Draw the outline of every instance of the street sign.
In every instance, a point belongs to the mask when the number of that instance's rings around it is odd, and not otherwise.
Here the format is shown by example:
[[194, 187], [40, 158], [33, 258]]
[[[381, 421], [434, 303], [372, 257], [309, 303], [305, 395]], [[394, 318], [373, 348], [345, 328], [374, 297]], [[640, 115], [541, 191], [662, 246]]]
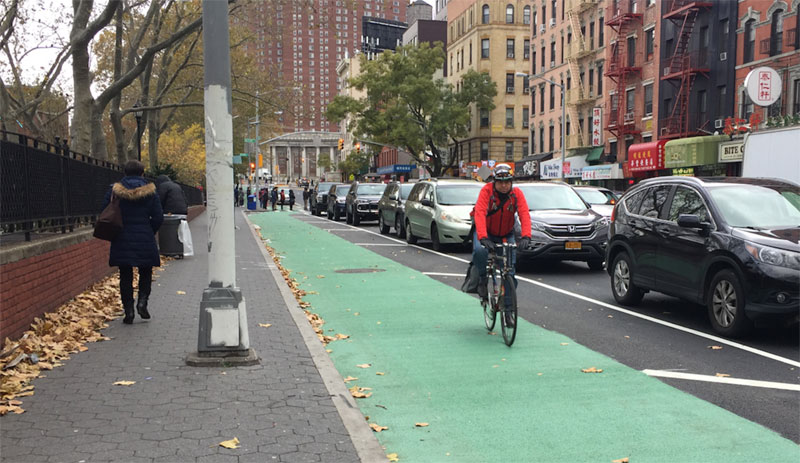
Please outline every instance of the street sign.
[[247, 143], [255, 143], [256, 141], [256, 139], [245, 138], [244, 141]]
[[780, 75], [774, 69], [767, 67], [758, 67], [749, 72], [745, 79], [745, 85], [747, 93], [754, 104], [763, 107], [770, 106], [779, 100], [782, 88], [782, 81]]
[[233, 164], [240, 164], [242, 163], [242, 159], [241, 155], [233, 155]]

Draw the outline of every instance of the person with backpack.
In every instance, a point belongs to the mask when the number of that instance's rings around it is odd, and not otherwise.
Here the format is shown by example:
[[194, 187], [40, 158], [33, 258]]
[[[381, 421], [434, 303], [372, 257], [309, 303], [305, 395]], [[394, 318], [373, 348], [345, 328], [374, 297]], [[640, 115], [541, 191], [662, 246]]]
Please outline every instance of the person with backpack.
[[293, 206], [295, 203], [295, 194], [293, 189], [289, 189], [289, 203], [290, 211], [293, 210]]
[[[518, 247], [527, 248], [531, 238], [531, 223], [529, 209], [524, 195], [520, 189], [512, 186], [513, 174], [511, 168], [508, 164], [500, 164], [495, 167], [493, 174], [494, 180], [486, 184], [481, 190], [472, 213], [475, 226], [473, 245], [472, 263], [479, 272], [479, 280], [478, 293], [482, 300], [487, 300], [487, 287], [488, 279], [486, 273], [488, 257], [488, 251], [495, 248], [495, 243], [502, 243], [503, 239], [510, 243], [515, 243], [514, 229], [515, 223], [515, 214], [519, 217], [521, 228], [521, 238]], [[511, 274], [516, 283], [515, 273], [516, 252], [512, 250], [511, 263]], [[507, 324], [513, 327], [514, 320], [508, 317]]]

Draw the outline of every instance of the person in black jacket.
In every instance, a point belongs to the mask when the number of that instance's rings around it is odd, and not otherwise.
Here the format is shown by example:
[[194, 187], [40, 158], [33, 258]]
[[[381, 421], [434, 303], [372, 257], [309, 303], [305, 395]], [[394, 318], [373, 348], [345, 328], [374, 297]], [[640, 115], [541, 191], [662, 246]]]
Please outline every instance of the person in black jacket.
[[109, 266], [119, 266], [120, 294], [125, 314], [123, 323], [131, 324], [134, 318], [133, 267], [138, 267], [139, 281], [137, 311], [143, 319], [151, 318], [147, 309], [148, 299], [151, 291], [152, 267], [160, 265], [160, 258], [155, 238], [155, 234], [163, 222], [162, 206], [156, 191], [156, 186], [142, 177], [144, 166], [140, 161], [132, 160], [126, 163], [124, 167], [125, 176], [106, 193], [102, 211], [108, 205], [112, 192], [118, 198], [123, 224], [122, 232], [111, 242], [109, 257]]
[[156, 178], [155, 183], [157, 192], [164, 214], [175, 214], [186, 215], [188, 212], [188, 206], [185, 196], [181, 187], [170, 179], [167, 175], [161, 175]]

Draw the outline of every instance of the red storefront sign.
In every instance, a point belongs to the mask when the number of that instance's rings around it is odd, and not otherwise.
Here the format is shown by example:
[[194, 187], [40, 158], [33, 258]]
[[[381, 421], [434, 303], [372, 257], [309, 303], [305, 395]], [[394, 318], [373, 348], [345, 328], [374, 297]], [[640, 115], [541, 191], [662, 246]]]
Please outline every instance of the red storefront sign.
[[668, 140], [660, 140], [658, 141], [630, 145], [628, 153], [628, 167], [630, 172], [640, 172], [664, 169], [664, 146]]

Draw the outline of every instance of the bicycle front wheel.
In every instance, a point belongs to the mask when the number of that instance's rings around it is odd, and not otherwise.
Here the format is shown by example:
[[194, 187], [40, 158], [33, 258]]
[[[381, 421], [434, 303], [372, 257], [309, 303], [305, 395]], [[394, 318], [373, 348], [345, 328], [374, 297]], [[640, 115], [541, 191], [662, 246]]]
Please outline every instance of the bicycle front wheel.
[[502, 291], [499, 298], [503, 311], [501, 315], [501, 319], [502, 335], [507, 346], [511, 346], [515, 340], [518, 323], [517, 316], [517, 299], [515, 286], [513, 277], [507, 274], [503, 280]]
[[499, 282], [500, 276], [498, 271], [493, 275], [489, 275], [487, 287], [487, 291], [488, 301], [483, 301], [482, 303], [484, 311], [484, 319], [487, 330], [492, 331], [495, 326], [498, 309], [497, 305], [498, 297], [500, 293]]

